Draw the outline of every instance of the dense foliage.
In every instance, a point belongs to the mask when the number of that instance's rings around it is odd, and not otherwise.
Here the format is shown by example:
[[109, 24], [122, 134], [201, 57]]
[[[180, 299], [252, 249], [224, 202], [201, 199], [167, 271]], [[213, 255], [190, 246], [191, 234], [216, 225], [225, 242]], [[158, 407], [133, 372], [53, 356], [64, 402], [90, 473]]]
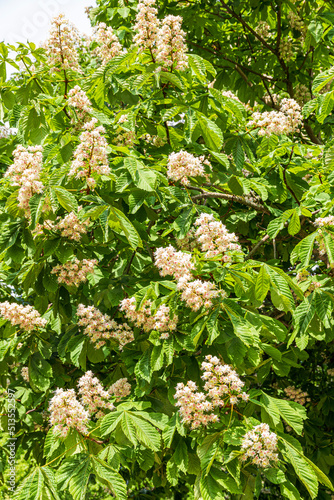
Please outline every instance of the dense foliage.
[[[18, 485], [14, 494], [8, 482], [1, 491], [6, 498], [71, 500], [125, 498], [198, 499], [331, 498], [334, 460], [333, 446], [334, 216], [334, 142], [332, 137], [334, 16], [329, 2], [163, 2], [157, 7], [153, 0], [131, 3], [101, 0], [89, 14], [95, 29], [91, 40], [80, 35], [61, 15], [54, 20], [45, 46], [0, 44], [1, 116], [0, 162], [4, 173], [0, 183], [0, 280], [0, 351], [2, 444], [0, 470], [5, 484], [10, 471], [10, 439], [15, 438]], [[16, 394], [16, 425], [12, 425], [9, 394]], [[6, 80], [6, 63], [18, 69], [13, 77]]]

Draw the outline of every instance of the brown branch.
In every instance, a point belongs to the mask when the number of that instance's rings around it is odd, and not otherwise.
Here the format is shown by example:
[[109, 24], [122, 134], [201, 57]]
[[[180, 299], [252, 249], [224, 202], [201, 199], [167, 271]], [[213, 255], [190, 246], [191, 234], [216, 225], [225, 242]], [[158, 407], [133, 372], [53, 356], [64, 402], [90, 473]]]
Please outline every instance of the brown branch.
[[124, 272], [126, 274], [128, 274], [130, 270], [133, 260], [136, 254], [136, 251], [138, 250], [134, 250], [128, 263]]
[[315, 134], [311, 126], [304, 120], [304, 127], [311, 141], [316, 144], [322, 145], [323, 143]]
[[219, 199], [219, 198], [227, 200], [232, 201], [245, 205], [254, 209], [261, 213], [265, 213], [270, 215], [270, 212], [262, 205], [256, 203], [249, 199], [245, 198], [241, 196], [234, 195], [217, 192], [206, 192], [192, 197], [192, 200], [195, 201], [202, 199], [215, 198]]
[[[225, 56], [220, 52], [203, 47], [200, 45], [190, 41], [188, 43], [193, 46], [220, 57], [224, 60], [225, 60], [235, 65], [244, 70], [261, 77], [261, 78], [265, 78], [270, 81], [276, 80], [272, 77], [268, 75], [263, 75], [260, 73], [254, 70], [249, 67], [239, 63], [236, 61], [229, 58]], [[215, 65], [219, 68], [221, 66]]]
[[253, 247], [245, 258], [245, 260], [247, 260], [251, 258], [256, 252], [260, 246], [261, 246], [271, 237], [267, 234]]
[[250, 26], [244, 21], [242, 17], [237, 14], [226, 4], [225, 4], [223, 0], [220, 1], [222, 5], [232, 17], [239, 21], [242, 25], [245, 28], [253, 34], [265, 47], [275, 55], [277, 56], [277, 51], [271, 47], [271, 45], [267, 43], [265, 39], [261, 36]]
[[283, 176], [284, 182], [288, 190], [291, 194], [299, 206], [300, 206], [300, 202], [292, 189], [288, 184], [287, 181], [286, 176], [286, 172], [287, 168], [291, 161], [293, 153], [294, 147], [294, 145], [293, 145], [291, 150], [288, 163], [284, 166], [283, 172]]
[[277, 14], [277, 31], [276, 46], [276, 50], [278, 53], [280, 44], [281, 38], [281, 6], [279, 3]]

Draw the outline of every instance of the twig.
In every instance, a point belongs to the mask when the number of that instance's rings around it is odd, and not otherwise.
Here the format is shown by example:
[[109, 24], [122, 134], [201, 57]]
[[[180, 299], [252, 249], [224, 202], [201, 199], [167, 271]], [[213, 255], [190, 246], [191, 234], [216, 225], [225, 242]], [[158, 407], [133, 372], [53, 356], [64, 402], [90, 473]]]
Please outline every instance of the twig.
[[213, 198], [220, 198], [231, 201], [246, 205], [260, 212], [270, 215], [270, 212], [263, 206], [241, 196], [234, 195], [216, 192], [206, 192], [192, 197], [192, 200], [195, 201], [202, 199]]
[[283, 172], [283, 176], [284, 182], [287, 188], [292, 195], [295, 200], [300, 207], [300, 202], [292, 189], [288, 184], [287, 182], [286, 175], [286, 170], [291, 161], [293, 153], [294, 147], [294, 145], [293, 144], [291, 151], [288, 163], [284, 167]]
[[128, 274], [130, 270], [133, 260], [136, 254], [136, 251], [138, 250], [134, 250], [134, 252], [133, 252], [131, 257], [128, 263], [124, 272], [126, 274]]
[[253, 247], [245, 258], [245, 260], [247, 260], [251, 258], [256, 252], [260, 246], [261, 246], [271, 237], [267, 234]]

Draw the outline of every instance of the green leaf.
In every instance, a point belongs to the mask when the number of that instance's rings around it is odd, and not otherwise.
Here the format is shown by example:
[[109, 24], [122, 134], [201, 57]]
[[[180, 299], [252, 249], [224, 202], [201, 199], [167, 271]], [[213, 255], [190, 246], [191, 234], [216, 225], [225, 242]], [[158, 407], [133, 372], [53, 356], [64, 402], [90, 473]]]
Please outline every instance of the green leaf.
[[222, 491], [222, 489], [219, 483], [209, 474], [210, 475], [202, 475], [201, 479], [200, 480], [200, 490], [203, 500], [210, 500], [214, 499], [217, 500], [224, 499], [225, 497]]
[[292, 264], [294, 264], [299, 260], [300, 260], [302, 267], [307, 267], [310, 261], [312, 255], [314, 243], [318, 234], [317, 232], [313, 232], [313, 233], [304, 238], [303, 240], [298, 243], [291, 254], [291, 258], [290, 259]]
[[331, 265], [332, 264], [334, 263], [334, 241], [333, 236], [331, 233], [324, 231], [323, 234], [323, 240], [325, 245], [327, 257]]
[[300, 500], [300, 495], [298, 489], [289, 481], [287, 481], [282, 484], [280, 484], [280, 490], [282, 495], [290, 500]]
[[41, 391], [45, 391], [49, 388], [50, 384], [50, 379], [52, 376], [52, 369], [49, 363], [45, 360], [42, 357], [39, 353], [34, 353], [29, 360], [29, 364], [28, 368], [29, 378], [31, 385]]
[[271, 482], [275, 484], [280, 484], [286, 481], [286, 478], [284, 472], [279, 469], [269, 468], [265, 470], [264, 469], [264, 474], [267, 479]]
[[237, 337], [248, 347], [254, 345], [258, 345], [259, 335], [257, 331], [252, 324], [248, 321], [241, 315], [242, 311], [243, 310], [239, 311], [237, 304], [235, 304], [233, 300], [229, 299], [225, 299], [224, 303], [224, 307], [232, 323], [234, 332]]
[[136, 416], [136, 414], [132, 412], [128, 412], [128, 415], [131, 420], [133, 425], [135, 429], [137, 440], [144, 446], [148, 447], [154, 451], [158, 451], [160, 447], [161, 438], [159, 433], [148, 421]]
[[102, 460], [96, 457], [92, 457], [92, 463], [93, 469], [96, 474], [98, 480], [101, 479], [107, 482], [108, 487], [112, 492], [116, 499], [124, 500], [128, 498], [127, 491], [127, 487], [126, 483], [121, 475], [115, 470]]
[[317, 93], [330, 82], [334, 77], [334, 67], [331, 67], [330, 69], [323, 72], [316, 76], [314, 80], [313, 79], [312, 91], [313, 93]]
[[114, 431], [118, 424], [121, 420], [123, 416], [123, 412], [121, 411], [115, 411], [103, 417], [103, 418], [100, 425], [101, 434], [104, 436], [109, 434]]
[[303, 430], [303, 421], [307, 418], [306, 409], [301, 405], [292, 401], [274, 398], [262, 392], [261, 400], [260, 400], [267, 413], [272, 417], [275, 425], [279, 424], [280, 417], [291, 427], [293, 428], [298, 435], [301, 435]]
[[255, 283], [255, 295], [256, 299], [262, 302], [265, 298], [269, 290], [270, 284], [270, 278], [266, 271], [265, 266], [261, 266]]
[[76, 199], [75, 196], [64, 188], [60, 187], [55, 187], [54, 190], [56, 194], [58, 200], [61, 206], [66, 210], [70, 212], [72, 211], [77, 212], [78, 210], [78, 204]]
[[222, 146], [223, 142], [223, 135], [221, 129], [217, 126], [215, 122], [214, 122], [208, 118], [203, 114], [197, 111], [196, 113], [198, 121], [201, 131], [201, 133], [208, 148], [213, 150], [219, 152]]
[[91, 461], [90, 456], [83, 454], [71, 457], [64, 462], [63, 463], [57, 473], [56, 478], [61, 490], [62, 490], [68, 487], [71, 494], [74, 500], [85, 500], [88, 482], [91, 471]]
[[280, 446], [280, 450], [286, 460], [291, 463], [294, 468], [297, 475], [308, 491], [312, 499], [317, 498], [318, 490], [318, 483], [317, 476], [313, 469], [305, 459], [303, 455], [287, 441], [280, 438], [283, 441], [283, 445]]
[[130, 245], [133, 249], [137, 249], [137, 247], [143, 248], [142, 241], [137, 231], [129, 219], [125, 216], [123, 212], [114, 207], [110, 207], [110, 212], [119, 223]]
[[220, 439], [220, 433], [215, 433], [209, 435], [205, 437], [201, 445], [197, 449], [197, 454], [200, 460], [201, 464], [201, 468], [206, 476], [209, 472], [211, 467], [217, 454], [219, 449]]
[[35, 229], [36, 225], [39, 221], [43, 208], [45, 199], [45, 195], [43, 194], [35, 194], [30, 198], [29, 203], [30, 210], [31, 216], [31, 223], [30, 228], [31, 230]]
[[188, 451], [186, 443], [181, 439], [180, 439], [178, 444], [173, 455], [174, 462], [178, 467], [181, 470], [185, 473], [187, 472], [188, 462]]
[[301, 227], [300, 222], [298, 211], [299, 210], [294, 210], [289, 224], [288, 229], [289, 234], [293, 236], [299, 232]]
[[316, 312], [316, 299], [315, 301], [316, 294], [311, 294], [303, 300], [303, 302], [298, 306], [293, 315], [295, 326], [293, 333], [288, 343], [288, 348], [292, 343], [298, 334], [297, 345], [301, 350], [305, 349], [308, 343], [308, 339], [309, 337], [307, 333], [308, 328]]

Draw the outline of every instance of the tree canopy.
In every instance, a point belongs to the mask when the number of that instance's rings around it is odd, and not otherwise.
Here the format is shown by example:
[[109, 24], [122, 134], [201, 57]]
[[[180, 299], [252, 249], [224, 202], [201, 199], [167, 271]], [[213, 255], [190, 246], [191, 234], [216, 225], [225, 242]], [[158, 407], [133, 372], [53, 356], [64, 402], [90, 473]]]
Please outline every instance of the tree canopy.
[[[150, 499], [332, 499], [333, 463], [334, 217], [333, 65], [334, 10], [330, 2], [248, 1], [131, 2], [98, 0], [96, 8], [87, 9], [94, 29], [91, 38], [80, 34], [62, 14], [52, 20], [49, 38], [40, 48], [34, 44], [0, 45], [1, 126], [0, 131], [0, 290], [1, 462], [3, 497], [21, 500]], [[8, 479], [11, 467], [9, 442], [14, 441], [16, 450], [16, 487]], [[6, 79], [8, 64], [17, 71]], [[15, 423], [11, 408], [15, 398]]]

